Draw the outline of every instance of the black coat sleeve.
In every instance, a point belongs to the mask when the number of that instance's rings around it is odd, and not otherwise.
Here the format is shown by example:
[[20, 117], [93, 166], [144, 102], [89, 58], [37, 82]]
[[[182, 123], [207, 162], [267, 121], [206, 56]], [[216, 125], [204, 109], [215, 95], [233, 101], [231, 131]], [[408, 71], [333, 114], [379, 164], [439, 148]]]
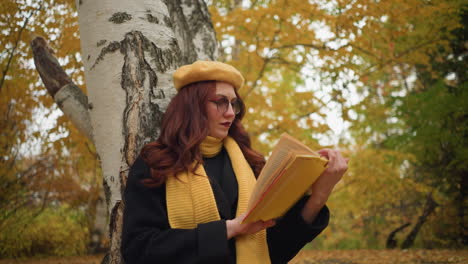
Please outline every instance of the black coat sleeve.
[[123, 218], [123, 223], [121, 253], [126, 263], [132, 264], [155, 263], [228, 263], [229, 253], [225, 220], [215, 221], [199, 225], [193, 229], [172, 229], [168, 222], [165, 198], [165, 187], [149, 188], [142, 184], [140, 180], [151, 177], [149, 168], [140, 157], [134, 164], [130, 171], [124, 195], [125, 208]]
[[322, 208], [313, 222], [309, 224], [305, 222], [301, 215], [301, 212], [309, 196], [305, 196], [294, 205], [282, 218], [277, 221], [276, 225], [268, 229], [267, 230], [267, 239], [269, 248], [269, 252], [272, 264], [286, 263], [292, 259], [303, 247], [306, 244], [312, 241], [316, 237], [328, 226], [330, 213], [326, 205]]

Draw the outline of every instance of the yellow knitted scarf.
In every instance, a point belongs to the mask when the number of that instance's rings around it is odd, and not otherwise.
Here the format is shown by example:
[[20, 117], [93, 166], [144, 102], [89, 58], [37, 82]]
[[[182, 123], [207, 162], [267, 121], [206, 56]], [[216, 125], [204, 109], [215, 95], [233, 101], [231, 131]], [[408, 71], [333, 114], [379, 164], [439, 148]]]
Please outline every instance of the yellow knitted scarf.
[[[177, 177], [168, 177], [166, 184], [166, 199], [169, 223], [172, 228], [192, 229], [197, 227], [197, 224], [220, 220], [220, 217], [212, 189], [207, 175], [202, 165], [197, 168], [195, 175], [190, 171], [178, 174]], [[223, 143], [229, 155], [238, 184], [238, 200], [236, 216], [238, 216], [246, 211], [251, 192], [252, 192], [256, 181], [254, 174], [237, 143], [230, 137], [225, 138], [224, 142], [213, 137], [209, 137], [203, 141], [200, 147], [203, 155], [208, 157], [213, 156], [220, 152]], [[237, 263], [245, 264], [250, 263], [270, 263], [268, 247], [266, 240], [266, 231], [263, 230], [255, 234], [235, 237]]]

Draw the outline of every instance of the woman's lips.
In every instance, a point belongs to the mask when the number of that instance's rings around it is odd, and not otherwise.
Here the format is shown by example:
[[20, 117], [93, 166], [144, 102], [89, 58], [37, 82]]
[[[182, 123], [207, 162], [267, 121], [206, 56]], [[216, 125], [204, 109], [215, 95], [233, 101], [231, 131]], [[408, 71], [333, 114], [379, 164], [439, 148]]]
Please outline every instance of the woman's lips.
[[229, 128], [231, 124], [230, 122], [225, 122], [223, 123], [220, 124], [224, 126], [227, 128]]

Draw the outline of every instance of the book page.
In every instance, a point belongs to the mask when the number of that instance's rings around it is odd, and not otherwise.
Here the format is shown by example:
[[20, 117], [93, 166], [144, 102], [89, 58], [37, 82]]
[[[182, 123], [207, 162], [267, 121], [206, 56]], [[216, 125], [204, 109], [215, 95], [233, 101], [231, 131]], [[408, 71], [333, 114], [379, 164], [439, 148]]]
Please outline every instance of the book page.
[[283, 133], [280, 137], [279, 141], [275, 146], [270, 157], [267, 161], [258, 178], [254, 189], [251, 195], [249, 203], [249, 209], [253, 206], [252, 201], [256, 201], [262, 194], [278, 176], [280, 172], [290, 164], [294, 159], [296, 155], [306, 155], [319, 156], [318, 154], [291, 136], [285, 133]]
[[285, 133], [284, 132], [281, 136], [279, 141], [275, 147], [273, 151], [272, 156], [276, 148], [286, 149], [300, 155], [301, 154], [307, 154], [315, 156], [320, 156], [318, 153], [312, 150], [301, 142], [289, 135]]
[[266, 191], [261, 196], [255, 204], [254, 207], [255, 212], [250, 213], [245, 220], [249, 222], [260, 220], [264, 221], [278, 217], [284, 214], [306, 191], [309, 187], [320, 175], [324, 171], [327, 160], [309, 155], [305, 156], [301, 155], [296, 157], [291, 165], [284, 169], [281, 173]]
[[255, 186], [250, 198], [249, 203], [249, 209], [252, 205], [251, 202], [256, 201], [260, 197], [264, 190], [268, 189], [268, 187], [274, 180], [278, 176], [280, 171], [281, 171], [289, 165], [294, 155], [289, 151], [284, 151], [282, 150], [277, 153], [275, 161], [270, 163], [271, 157], [268, 161], [262, 170], [258, 178]]

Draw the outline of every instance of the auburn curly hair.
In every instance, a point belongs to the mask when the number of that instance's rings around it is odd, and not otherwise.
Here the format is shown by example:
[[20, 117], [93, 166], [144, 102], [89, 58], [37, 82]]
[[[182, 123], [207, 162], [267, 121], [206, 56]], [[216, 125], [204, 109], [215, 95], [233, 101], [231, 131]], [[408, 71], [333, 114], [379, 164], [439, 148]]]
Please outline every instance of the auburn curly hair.
[[[201, 143], [209, 134], [206, 107], [209, 98], [214, 97], [216, 90], [216, 81], [203, 81], [190, 84], [182, 88], [171, 101], [164, 115], [159, 138], [154, 142], [149, 143], [142, 148], [140, 155], [151, 169], [151, 174], [152, 178], [144, 180], [144, 184], [150, 187], [154, 187], [159, 186], [164, 183], [168, 177], [172, 176], [184, 171], [191, 170], [194, 174], [196, 168], [192, 167], [194, 161], [198, 164], [203, 164], [203, 160], [199, 147]], [[257, 178], [265, 163], [264, 156], [251, 148], [251, 140], [240, 122], [245, 114], [245, 108], [241, 106], [241, 111], [235, 118], [227, 134], [236, 141]], [[235, 92], [237, 97], [240, 98], [236, 90]]]

